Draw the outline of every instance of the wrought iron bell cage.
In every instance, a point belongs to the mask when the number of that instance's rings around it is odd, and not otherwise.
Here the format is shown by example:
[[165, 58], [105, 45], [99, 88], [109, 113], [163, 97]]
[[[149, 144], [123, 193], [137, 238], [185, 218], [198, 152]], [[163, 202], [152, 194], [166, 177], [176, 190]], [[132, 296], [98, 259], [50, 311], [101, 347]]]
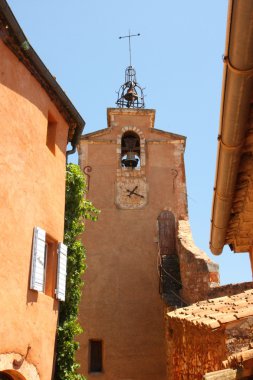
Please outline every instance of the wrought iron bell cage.
[[136, 78], [136, 73], [135, 69], [131, 66], [128, 66], [125, 71], [125, 82], [120, 88], [118, 92], [118, 98], [116, 103], [119, 108], [145, 108], [143, 89], [143, 88], [138, 85]]

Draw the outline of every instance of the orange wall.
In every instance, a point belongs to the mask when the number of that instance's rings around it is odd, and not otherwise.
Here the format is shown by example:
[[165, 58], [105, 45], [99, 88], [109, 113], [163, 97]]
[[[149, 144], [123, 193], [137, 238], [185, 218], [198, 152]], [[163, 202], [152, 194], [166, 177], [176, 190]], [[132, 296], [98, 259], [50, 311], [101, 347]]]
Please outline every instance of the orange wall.
[[[0, 40], [0, 101], [1, 105], [0, 116], [1, 143], [0, 158], [1, 169], [0, 184], [0, 199], [1, 209], [0, 228], [1, 232], [0, 247], [1, 260], [0, 281], [0, 313], [1, 317], [0, 330], [0, 354], [7, 352], [25, 353], [29, 343], [31, 347], [27, 360], [36, 365], [41, 380], [49, 380], [51, 376], [54, 351], [55, 332], [57, 323], [58, 311], [58, 301], [44, 294], [29, 290], [32, 239], [34, 226], [40, 226], [57, 241], [63, 241], [65, 192], [65, 156], [68, 128], [66, 123], [41, 86], [25, 67], [9, 50]], [[55, 155], [48, 149], [46, 143], [48, 111], [57, 122], [56, 144]]]
[[[80, 312], [80, 320], [85, 332], [80, 337], [81, 346], [78, 356], [81, 366], [81, 372], [87, 375], [88, 371], [88, 339], [102, 339], [104, 351], [104, 372], [98, 377], [102, 380], [166, 380], [166, 358], [164, 316], [164, 305], [159, 294], [159, 282], [157, 266], [158, 247], [157, 242], [157, 217], [162, 210], [169, 209], [175, 213], [176, 218], [187, 216], [183, 157], [185, 140], [152, 130], [150, 110], [135, 112], [130, 110], [112, 111], [110, 113], [111, 119], [109, 133], [80, 140], [79, 157], [81, 168], [89, 164], [92, 168], [88, 198], [102, 211], [96, 224], [88, 223], [83, 239], [87, 250], [87, 270], [85, 276], [85, 285]], [[146, 162], [145, 171], [148, 187], [148, 203], [143, 209], [121, 210], [115, 204], [118, 161], [117, 152], [117, 138], [122, 132], [123, 126], [134, 126], [143, 132], [145, 138]], [[176, 169], [178, 173], [173, 191], [173, 175], [171, 169]], [[88, 374], [88, 380], [92, 379], [95, 375]]]

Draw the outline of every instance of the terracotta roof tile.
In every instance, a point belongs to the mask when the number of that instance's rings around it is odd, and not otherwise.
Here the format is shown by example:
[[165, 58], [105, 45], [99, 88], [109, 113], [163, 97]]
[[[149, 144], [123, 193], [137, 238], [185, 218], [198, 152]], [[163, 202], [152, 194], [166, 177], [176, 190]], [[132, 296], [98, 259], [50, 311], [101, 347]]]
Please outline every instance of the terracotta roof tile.
[[253, 315], [253, 306], [248, 306], [250, 307], [246, 307], [238, 309], [235, 313], [236, 317], [239, 318], [247, 317], [251, 315]]
[[200, 325], [209, 327], [213, 328], [216, 328], [220, 326], [220, 324], [217, 320], [208, 318], [201, 318], [198, 322], [198, 324], [202, 324]]
[[237, 319], [235, 315], [233, 314], [227, 313], [229, 314], [226, 314], [222, 316], [219, 317], [218, 320], [219, 323], [222, 324], [231, 322]]
[[253, 289], [245, 291], [242, 293], [230, 296], [221, 297], [199, 302], [188, 307], [181, 308], [167, 314], [169, 319], [177, 319], [183, 322], [206, 327], [213, 329], [217, 328], [224, 324], [234, 321], [241, 318], [245, 318], [252, 315], [253, 317]]

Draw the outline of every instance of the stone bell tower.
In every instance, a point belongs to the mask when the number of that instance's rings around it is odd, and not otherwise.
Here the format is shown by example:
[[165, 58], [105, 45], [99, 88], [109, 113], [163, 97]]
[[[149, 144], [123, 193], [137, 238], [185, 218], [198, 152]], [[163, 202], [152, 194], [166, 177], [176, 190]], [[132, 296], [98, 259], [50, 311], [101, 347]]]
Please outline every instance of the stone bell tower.
[[89, 380], [97, 373], [101, 380], [166, 380], [166, 358], [164, 312], [164, 300], [167, 290], [163, 288], [161, 277], [161, 257], [158, 245], [159, 236], [158, 229], [167, 213], [173, 216], [172, 224], [187, 216], [187, 209], [184, 162], [185, 137], [154, 128], [156, 110], [144, 108], [144, 100], [141, 87], [137, 84], [135, 71], [131, 65], [126, 70], [125, 84], [119, 90], [117, 104], [118, 108], [108, 108], [107, 113], [107, 128], [82, 136], [79, 147], [79, 164], [87, 176], [89, 185], [88, 197], [101, 212], [99, 219], [95, 224], [88, 224], [83, 241], [87, 249], [87, 268], [80, 312], [80, 321], [85, 331], [80, 337], [80, 349], [77, 356], [81, 364], [81, 371]]

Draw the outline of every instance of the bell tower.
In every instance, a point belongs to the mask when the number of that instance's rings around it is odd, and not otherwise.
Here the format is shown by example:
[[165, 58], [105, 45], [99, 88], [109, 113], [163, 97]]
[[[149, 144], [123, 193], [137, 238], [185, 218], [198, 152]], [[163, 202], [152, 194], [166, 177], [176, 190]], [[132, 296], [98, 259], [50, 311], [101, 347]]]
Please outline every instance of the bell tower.
[[[83, 238], [87, 251], [87, 268], [80, 312], [80, 321], [85, 331], [79, 338], [80, 344], [78, 359], [81, 364], [81, 372], [90, 380], [97, 374], [101, 380], [167, 380], [164, 312], [166, 291], [161, 285], [159, 238], [159, 226], [169, 212], [172, 216], [172, 224], [187, 217], [187, 209], [184, 164], [185, 137], [155, 128], [155, 110], [144, 108], [143, 89], [138, 85], [134, 68], [130, 65], [126, 70], [126, 78], [118, 93], [117, 108], [108, 108], [107, 113], [107, 128], [82, 136], [79, 147], [79, 164], [88, 177], [89, 187], [88, 197], [101, 212], [99, 219], [95, 224], [87, 224], [86, 232]], [[172, 255], [176, 257], [173, 242]]]

